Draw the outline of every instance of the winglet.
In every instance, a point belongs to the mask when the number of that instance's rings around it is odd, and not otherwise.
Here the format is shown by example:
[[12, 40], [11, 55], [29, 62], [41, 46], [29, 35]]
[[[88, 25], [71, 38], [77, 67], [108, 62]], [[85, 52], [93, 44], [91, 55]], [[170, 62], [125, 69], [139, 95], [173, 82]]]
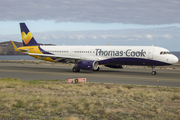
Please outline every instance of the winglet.
[[11, 42], [16, 52], [19, 52], [19, 50], [12, 40], [11, 41]]

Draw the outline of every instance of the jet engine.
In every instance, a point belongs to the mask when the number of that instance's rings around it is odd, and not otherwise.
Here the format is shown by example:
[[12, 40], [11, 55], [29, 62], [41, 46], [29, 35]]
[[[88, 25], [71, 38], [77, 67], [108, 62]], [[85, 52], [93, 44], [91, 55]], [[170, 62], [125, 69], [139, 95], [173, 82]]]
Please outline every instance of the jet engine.
[[125, 65], [121, 65], [115, 64], [116, 65], [110, 64], [106, 64], [108, 65], [104, 65], [107, 67], [112, 68], [122, 69], [126, 67]]
[[79, 69], [88, 70], [97, 70], [98, 69], [98, 65], [99, 65], [97, 61], [82, 61], [78, 62], [77, 66]]

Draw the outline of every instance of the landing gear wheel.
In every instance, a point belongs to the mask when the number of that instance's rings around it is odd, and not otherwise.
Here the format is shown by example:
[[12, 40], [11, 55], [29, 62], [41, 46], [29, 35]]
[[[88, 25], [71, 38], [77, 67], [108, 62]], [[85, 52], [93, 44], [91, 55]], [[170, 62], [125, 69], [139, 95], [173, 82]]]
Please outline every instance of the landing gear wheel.
[[99, 67], [95, 70], [92, 71], [99, 71], [100, 68]]
[[155, 70], [155, 66], [151, 66], [152, 68], [152, 72], [151, 73], [152, 75], [156, 75], [157, 73]]
[[151, 71], [153, 72], [150, 74], [155, 75], [158, 73], [156, 71]]
[[80, 69], [76, 67], [73, 67], [72, 70], [74, 72], [80, 72]]

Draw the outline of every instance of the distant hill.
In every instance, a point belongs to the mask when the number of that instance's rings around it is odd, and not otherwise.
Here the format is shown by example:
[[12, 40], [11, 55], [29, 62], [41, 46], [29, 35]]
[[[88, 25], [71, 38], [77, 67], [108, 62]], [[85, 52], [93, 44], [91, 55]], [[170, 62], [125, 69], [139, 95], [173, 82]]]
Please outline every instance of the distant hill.
[[[5, 42], [1, 42], [0, 45], [0, 55], [25, 55], [21, 53], [20, 52], [16, 52], [14, 49], [13, 45], [12, 45], [11, 41], [7, 41]], [[22, 42], [18, 42], [14, 41], [15, 45], [18, 47], [19, 47], [23, 46]], [[38, 43], [41, 45], [50, 45], [55, 46], [52, 44], [44, 44]]]
[[[0, 55], [24, 55], [22, 53], [18, 52], [15, 51], [13, 46], [11, 42], [12, 41], [7, 41], [5, 42], [1, 42], [0, 45]], [[15, 45], [18, 47], [20, 47], [24, 45], [20, 42], [15, 42], [14, 40]]]

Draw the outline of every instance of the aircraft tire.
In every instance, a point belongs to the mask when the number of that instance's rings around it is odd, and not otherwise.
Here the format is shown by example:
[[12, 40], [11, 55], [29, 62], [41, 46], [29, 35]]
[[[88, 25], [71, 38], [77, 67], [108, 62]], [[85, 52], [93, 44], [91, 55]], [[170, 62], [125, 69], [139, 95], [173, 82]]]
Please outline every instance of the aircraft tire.
[[73, 67], [72, 70], [74, 72], [80, 72], [80, 69], [76, 67]]
[[99, 67], [95, 70], [92, 71], [99, 71], [100, 68]]
[[156, 71], [151, 71], [153, 72], [150, 74], [155, 75], [158, 73]]

